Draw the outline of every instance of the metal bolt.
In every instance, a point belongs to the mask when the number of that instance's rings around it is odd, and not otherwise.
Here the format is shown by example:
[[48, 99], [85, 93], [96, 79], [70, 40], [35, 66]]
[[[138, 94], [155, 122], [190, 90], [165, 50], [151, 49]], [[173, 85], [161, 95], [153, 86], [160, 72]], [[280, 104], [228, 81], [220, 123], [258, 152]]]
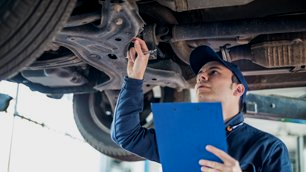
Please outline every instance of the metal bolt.
[[123, 23], [123, 19], [122, 18], [118, 18], [115, 20], [115, 24], [118, 25], [122, 25]]
[[78, 83], [80, 79], [79, 77], [75, 76], [73, 77], [72, 77], [70, 81], [74, 83]]

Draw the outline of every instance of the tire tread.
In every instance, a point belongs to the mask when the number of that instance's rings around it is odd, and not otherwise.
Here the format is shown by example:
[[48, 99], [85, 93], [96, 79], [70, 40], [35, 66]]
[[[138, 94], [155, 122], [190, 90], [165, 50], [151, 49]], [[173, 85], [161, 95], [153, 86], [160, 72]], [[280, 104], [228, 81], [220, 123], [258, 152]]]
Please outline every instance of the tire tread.
[[[73, 9], [76, 0], [63, 1], [59, 0], [48, 0], [44, 1], [34, 0], [30, 0], [22, 3], [18, 4], [17, 9], [12, 9], [8, 11], [10, 18], [3, 22], [0, 27], [1, 34], [1, 38], [5, 37], [7, 35], [5, 39], [1, 39], [0, 45], [0, 80], [5, 79], [14, 75], [26, 66], [30, 65], [45, 49], [50, 41], [63, 26], [68, 19]], [[16, 10], [21, 7], [25, 9], [30, 8], [26, 14], [21, 14], [19, 15], [12, 11], [24, 11], [22, 10]], [[9, 26], [5, 33], [4, 32], [3, 26]], [[13, 25], [18, 29], [11, 29]], [[10, 21], [15, 18], [16, 20]], [[18, 3], [20, 2], [16, 1], [14, 2]]]

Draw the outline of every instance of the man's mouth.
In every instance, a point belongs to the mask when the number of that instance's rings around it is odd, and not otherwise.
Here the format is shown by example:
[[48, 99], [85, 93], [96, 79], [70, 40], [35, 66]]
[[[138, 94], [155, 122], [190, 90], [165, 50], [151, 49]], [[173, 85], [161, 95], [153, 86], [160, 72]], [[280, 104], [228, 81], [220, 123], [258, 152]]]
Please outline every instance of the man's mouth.
[[197, 89], [206, 88], [211, 88], [206, 84], [199, 84], [197, 88]]

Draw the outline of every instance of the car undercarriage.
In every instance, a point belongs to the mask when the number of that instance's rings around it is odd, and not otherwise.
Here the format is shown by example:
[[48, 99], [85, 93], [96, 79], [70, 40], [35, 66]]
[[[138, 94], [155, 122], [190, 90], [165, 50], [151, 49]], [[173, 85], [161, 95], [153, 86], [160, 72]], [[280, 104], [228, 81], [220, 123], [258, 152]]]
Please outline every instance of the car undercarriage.
[[109, 135], [113, 112], [123, 79], [126, 75], [126, 67], [127, 61], [126, 54], [134, 37], [141, 37], [153, 52], [150, 56], [149, 64], [145, 74], [143, 90], [145, 99], [144, 112], [140, 114], [143, 126], [148, 127], [153, 127], [150, 106], [150, 102], [186, 101], [190, 99], [189, 89], [193, 88], [195, 81], [195, 77], [189, 66], [189, 53], [196, 47], [200, 45], [209, 45], [225, 59], [238, 65], [247, 79], [250, 90], [256, 90], [276, 88], [306, 87], [306, 1], [302, 0], [289, 1], [285, 0], [239, 0], [235, 1], [213, 0], [206, 1], [184, 0], [89, 0], [46, 1], [30, 0], [21, 2], [17, 1], [1, 1], [0, 12], [1, 16], [0, 37], [0, 79], [23, 84], [27, 86], [32, 90], [41, 92], [53, 98], [60, 98], [64, 94], [74, 94], [74, 108], [75, 120], [81, 133], [88, 143], [104, 154], [122, 160], [131, 161], [143, 159], [123, 150], [112, 142]]

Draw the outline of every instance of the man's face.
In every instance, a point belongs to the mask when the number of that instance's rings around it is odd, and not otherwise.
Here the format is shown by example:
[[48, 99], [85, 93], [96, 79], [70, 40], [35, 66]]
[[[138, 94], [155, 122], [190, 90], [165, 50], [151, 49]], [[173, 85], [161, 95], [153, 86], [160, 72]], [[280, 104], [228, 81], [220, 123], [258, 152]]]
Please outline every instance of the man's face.
[[197, 82], [195, 86], [196, 92], [197, 97], [199, 102], [221, 102], [223, 103], [227, 101], [237, 101], [237, 96], [234, 96], [234, 92], [237, 86], [237, 84], [236, 83], [232, 83], [232, 77], [233, 75], [231, 71], [227, 68], [218, 62], [216, 61], [211, 61], [213, 62], [209, 62], [202, 67], [197, 75]]

